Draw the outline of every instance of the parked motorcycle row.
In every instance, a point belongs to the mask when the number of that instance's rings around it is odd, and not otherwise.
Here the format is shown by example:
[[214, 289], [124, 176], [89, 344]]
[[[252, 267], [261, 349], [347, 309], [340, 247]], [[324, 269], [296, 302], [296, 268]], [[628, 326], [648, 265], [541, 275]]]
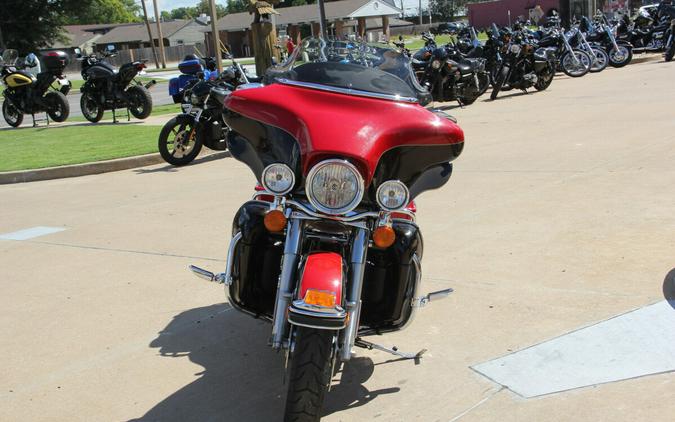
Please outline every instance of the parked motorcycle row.
[[[0, 74], [5, 87], [2, 108], [3, 117], [9, 126], [20, 127], [25, 115], [31, 115], [35, 127], [37, 122], [35, 114], [46, 113], [48, 118], [56, 122], [65, 122], [69, 116], [70, 108], [66, 96], [71, 89], [72, 84], [63, 73], [69, 62], [68, 55], [61, 51], [54, 51], [46, 53], [43, 58], [46, 70], [42, 72], [31, 71], [40, 67], [36, 56], [30, 53], [22, 63], [16, 50], [6, 49], [0, 59]], [[105, 60], [115, 55], [113, 48], [101, 53], [93, 53], [82, 57], [79, 49], [75, 49], [78, 60], [82, 62], [81, 74], [85, 82], [80, 89], [81, 93], [80, 105], [83, 116], [92, 123], [100, 121], [105, 110], [112, 110], [116, 122], [116, 110], [122, 109], [139, 119], [146, 119], [152, 113], [152, 98], [148, 90], [155, 83], [152, 81], [144, 85], [135, 78], [147, 68], [143, 60], [124, 64], [117, 70]]]

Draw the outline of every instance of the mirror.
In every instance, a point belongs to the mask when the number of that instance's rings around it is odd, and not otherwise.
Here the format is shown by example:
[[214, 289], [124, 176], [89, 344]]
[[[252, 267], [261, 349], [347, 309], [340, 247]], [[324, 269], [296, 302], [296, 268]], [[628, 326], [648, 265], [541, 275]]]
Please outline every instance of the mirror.
[[74, 55], [75, 53], [76, 57], [80, 57], [82, 54], [81, 49], [79, 48], [75, 48], [74, 51]]

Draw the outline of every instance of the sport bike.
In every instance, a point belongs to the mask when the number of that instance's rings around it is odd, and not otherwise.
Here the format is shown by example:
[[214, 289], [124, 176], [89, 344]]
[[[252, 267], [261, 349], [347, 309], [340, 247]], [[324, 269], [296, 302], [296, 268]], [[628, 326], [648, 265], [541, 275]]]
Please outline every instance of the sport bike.
[[430, 101], [429, 94], [417, 84], [407, 57], [391, 49], [366, 44], [348, 50], [343, 42], [312, 38], [304, 40], [285, 64], [267, 71], [264, 86], [238, 88], [225, 99], [225, 120], [231, 128], [227, 146], [233, 157], [250, 167], [260, 185], [251, 200], [243, 204], [236, 215], [224, 273], [216, 274], [196, 267], [190, 267], [198, 276], [227, 285], [230, 305], [242, 312], [271, 323], [270, 347], [284, 352], [288, 370], [285, 421], [315, 421], [320, 418], [323, 401], [335, 372], [342, 362], [350, 360], [354, 347], [377, 348], [403, 358], [420, 359], [422, 352], [408, 354], [371, 343], [363, 337], [400, 330], [410, 323], [416, 308], [450, 293], [451, 288], [424, 296], [420, 292], [423, 240], [415, 218], [414, 198], [425, 191], [442, 187], [451, 177], [453, 160], [461, 154], [464, 138], [462, 130], [444, 115], [435, 113], [422, 106]]
[[126, 109], [137, 119], [145, 119], [151, 114], [153, 104], [151, 95], [148, 90], [155, 82], [154, 80], [144, 85], [135, 77], [146, 68], [145, 60], [124, 64], [117, 70], [104, 59], [115, 56], [114, 49], [110, 48], [102, 54], [91, 54], [77, 59], [82, 61], [81, 74], [86, 83], [80, 88], [81, 94], [80, 104], [82, 113], [87, 120], [93, 123], [100, 121], [105, 110], [113, 110], [113, 120], [116, 121], [116, 109]]
[[[69, 117], [69, 105], [66, 96], [72, 85], [62, 73], [68, 63], [68, 56], [60, 51], [48, 52], [43, 58], [46, 70], [35, 75], [25, 70], [38, 67], [37, 58], [33, 55], [29, 55], [24, 63], [19, 63], [17, 50], [6, 49], [0, 59], [0, 79], [6, 88], [3, 92], [4, 100], [2, 106], [3, 117], [7, 124], [13, 127], [21, 126], [25, 114], [31, 114], [34, 127], [36, 123], [35, 114], [46, 112], [47, 116], [56, 122], [63, 122]], [[53, 85], [57, 82], [58, 88]]]

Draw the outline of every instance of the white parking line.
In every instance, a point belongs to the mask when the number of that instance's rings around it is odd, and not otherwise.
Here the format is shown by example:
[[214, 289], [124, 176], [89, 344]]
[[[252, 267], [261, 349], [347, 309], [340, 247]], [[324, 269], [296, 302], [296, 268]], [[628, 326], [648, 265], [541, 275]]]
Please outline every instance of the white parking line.
[[615, 317], [591, 326], [583, 328], [517, 352], [471, 367], [477, 372], [527, 398], [593, 385], [667, 372], [675, 371], [675, 301], [663, 301]]
[[45, 235], [63, 231], [67, 228], [59, 227], [37, 226], [9, 233], [0, 234], [0, 240], [26, 240]]

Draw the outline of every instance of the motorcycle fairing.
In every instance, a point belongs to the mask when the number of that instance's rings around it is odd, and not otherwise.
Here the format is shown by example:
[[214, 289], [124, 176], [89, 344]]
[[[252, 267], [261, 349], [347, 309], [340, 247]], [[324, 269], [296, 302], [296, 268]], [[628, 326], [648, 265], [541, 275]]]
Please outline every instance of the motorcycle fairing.
[[[301, 156], [301, 171], [304, 176], [316, 162], [331, 157], [343, 157], [354, 161], [363, 173], [366, 185], [370, 184], [379, 160], [386, 151], [401, 146], [422, 146], [426, 148], [439, 147], [436, 161], [450, 162], [456, 157], [448, 147], [461, 145], [464, 139], [463, 132], [457, 125], [430, 112], [418, 104], [408, 103], [329, 92], [321, 90], [278, 84], [273, 84], [260, 88], [239, 90], [232, 93], [223, 105], [233, 113], [226, 114], [226, 121], [234, 130], [241, 133], [238, 127], [243, 123], [236, 114], [282, 130], [298, 142]], [[233, 157], [246, 162], [246, 158], [238, 156], [233, 150]], [[274, 142], [268, 142], [268, 148], [274, 148]], [[252, 167], [258, 177], [258, 172]]]

